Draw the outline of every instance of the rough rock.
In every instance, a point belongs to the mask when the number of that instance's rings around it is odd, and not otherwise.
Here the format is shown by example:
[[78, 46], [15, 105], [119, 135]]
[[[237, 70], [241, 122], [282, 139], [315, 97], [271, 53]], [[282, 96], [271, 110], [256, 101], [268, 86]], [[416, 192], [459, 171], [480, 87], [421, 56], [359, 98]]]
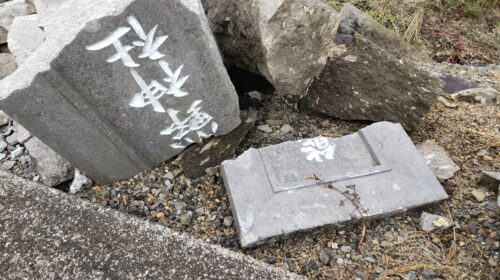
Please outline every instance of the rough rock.
[[35, 8], [37, 13], [41, 19], [46, 19], [50, 17], [57, 9], [62, 3], [66, 1], [67, 0], [33, 0]]
[[23, 0], [12, 0], [14, 1], [9, 1], [0, 4], [0, 44], [6, 43], [7, 41], [9, 31], [12, 23], [15, 17], [20, 16], [28, 15], [34, 13], [35, 11], [33, 4], [29, 1]]
[[465, 80], [459, 77], [448, 75], [445, 76], [440, 79], [445, 82], [445, 84], [443, 88], [443, 91], [449, 94], [453, 94], [464, 90], [476, 88], [479, 88], [480, 86], [479, 84]]
[[420, 225], [422, 229], [423, 230], [427, 232], [431, 232], [437, 229], [443, 230], [449, 228], [454, 225], [453, 224], [451, 220], [449, 218], [437, 215], [430, 214], [425, 212], [422, 212], [422, 214], [420, 218]]
[[468, 89], [455, 93], [451, 95], [455, 100], [465, 101], [473, 103], [490, 104], [500, 104], [500, 92], [493, 88], [489, 87], [490, 88], [478, 88]]
[[441, 146], [437, 145], [434, 141], [429, 140], [419, 145], [418, 144], [417, 148], [423, 156], [427, 163], [432, 169], [437, 178], [441, 180], [446, 180], [452, 178], [456, 172], [460, 170], [459, 166], [455, 164], [448, 154]]
[[14, 131], [15, 131], [17, 135], [17, 139], [19, 143], [23, 144], [31, 138], [31, 135], [29, 131], [24, 128], [24, 127], [17, 123], [16, 123], [14, 127]]
[[500, 185], [500, 172], [490, 171], [483, 171], [480, 179], [478, 183], [479, 185], [488, 187], [489, 188], [494, 191], [498, 191], [498, 189]]
[[75, 194], [79, 192], [85, 187], [92, 185], [92, 181], [84, 175], [77, 169], [75, 169], [74, 176], [74, 178], [71, 185], [70, 186], [70, 192], [71, 194]]
[[115, 211], [38, 184], [24, 180], [6, 173], [0, 173], [0, 238], [0, 279], [66, 279], [83, 280], [100, 278], [119, 279], [287, 279], [295, 280], [303, 278], [238, 253], [202, 242], [187, 235], [177, 233], [166, 227]]
[[440, 82], [408, 60], [398, 58], [380, 47], [373, 42], [356, 33], [353, 40], [346, 53], [339, 57], [330, 60], [320, 76], [313, 82], [302, 100], [301, 107], [306, 110], [321, 113], [338, 118], [348, 120], [389, 121], [401, 123], [406, 130], [414, 130], [418, 125], [421, 119], [425, 115], [437, 98], [437, 94], [440, 90]]
[[12, 158], [17, 158], [23, 155], [25, 151], [25, 147], [23, 147], [19, 145], [17, 145], [15, 149], [10, 153]]
[[73, 178], [73, 169], [70, 163], [55, 152], [36, 137], [33, 137], [24, 144], [37, 168], [38, 173], [41, 178], [41, 182], [48, 186], [56, 186]]
[[8, 143], [5, 140], [4, 136], [2, 135], [0, 135], [0, 152], [2, 152], [8, 147]]
[[57, 16], [58, 14], [57, 10], [64, 4], [71, 3], [66, 0], [33, 0], [34, 5], [39, 19], [39, 27], [43, 29], [45, 36], [52, 36], [53, 32], [53, 28], [51, 27], [50, 22], [52, 18]]
[[213, 167], [218, 165], [223, 161], [228, 159], [234, 156], [234, 153], [239, 144], [247, 134], [250, 129], [254, 126], [256, 119], [256, 112], [249, 112], [241, 115], [242, 124], [236, 129], [227, 135], [213, 138], [208, 140], [203, 144], [197, 144], [190, 147], [183, 152], [175, 162], [183, 169], [185, 175], [190, 178], [195, 179], [204, 175], [207, 168]]
[[235, 160], [229, 160], [222, 163], [221, 169], [241, 245], [247, 247], [259, 244], [269, 238], [300, 231], [360, 218], [376, 218], [399, 213], [409, 209], [440, 201], [448, 197], [433, 173], [401, 126], [397, 124], [384, 122], [371, 125], [362, 129], [357, 133], [340, 138], [321, 137], [279, 144], [258, 149], [250, 149]]
[[274, 87], [279, 95], [302, 95], [313, 78], [320, 73], [324, 67], [328, 57], [335, 56], [343, 51], [334, 42], [334, 31], [337, 20], [337, 13], [330, 4], [320, 0], [209, 0], [204, 0], [203, 3], [213, 31], [223, 54], [225, 63], [229, 67], [236, 67], [265, 77]]
[[0, 107], [33, 134], [95, 181], [103, 183], [129, 178], [143, 171], [154, 167], [178, 154], [192, 143], [200, 143], [203, 139], [227, 134], [240, 125], [238, 98], [223, 63], [199, 0], [152, 1], [130, 0], [114, 0], [97, 3], [91, 0], [66, 0], [58, 9], [56, 14], [45, 22], [55, 36], [47, 36], [43, 43], [14, 74], [0, 82]]
[[474, 198], [479, 202], [483, 202], [486, 198], [487, 196], [488, 198], [488, 193], [486, 191], [479, 189], [473, 189], [471, 193]]
[[15, 57], [10, 53], [0, 53], [0, 80], [6, 77], [12, 73], [17, 69], [17, 65], [15, 59]]
[[3, 126], [8, 124], [11, 120], [9, 116], [2, 111], [0, 111], [0, 126]]
[[354, 36], [356, 32], [393, 55], [399, 59], [406, 59], [425, 62], [431, 62], [432, 60], [424, 53], [420, 51], [406, 42], [395, 32], [386, 28], [371, 17], [360, 10], [350, 3], [346, 3], [339, 14], [339, 19], [337, 29], [337, 34], [335, 40], [340, 44], [350, 46], [355, 39]]
[[10, 29], [8, 36], [8, 46], [10, 51], [14, 56], [18, 65], [21, 65], [23, 61], [33, 53], [43, 42], [44, 38], [44, 34], [38, 25], [38, 15], [34, 14], [35, 15], [22, 16], [16, 17], [13, 22]]

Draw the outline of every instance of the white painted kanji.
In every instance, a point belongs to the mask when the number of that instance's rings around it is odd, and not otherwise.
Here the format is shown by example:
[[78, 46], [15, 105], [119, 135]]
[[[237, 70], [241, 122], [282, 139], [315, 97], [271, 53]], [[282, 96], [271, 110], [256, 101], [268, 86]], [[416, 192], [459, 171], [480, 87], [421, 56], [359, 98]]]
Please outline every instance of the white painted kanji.
[[[172, 139], [175, 140], [181, 140], [177, 143], [170, 146], [174, 148], [185, 148], [189, 144], [196, 142], [200, 142], [200, 140], [214, 134], [218, 130], [218, 125], [208, 113], [201, 111], [200, 104], [203, 102], [200, 100], [195, 100], [186, 112], [189, 116], [182, 120], [178, 118], [177, 114], [181, 111], [170, 109], [166, 110], [173, 122], [171, 126], [161, 132], [162, 135], [171, 135], [175, 134]], [[208, 133], [201, 130], [211, 122], [210, 131]], [[187, 136], [192, 132], [196, 132], [197, 139], [195, 140]]]
[[148, 58], [152, 60], [157, 60], [166, 56], [158, 51], [159, 47], [168, 39], [168, 35], [155, 37], [156, 30], [157, 32], [158, 25], [155, 26], [146, 34], [142, 26], [135, 16], [132, 15], [127, 18], [128, 22], [133, 29], [141, 40], [135, 41], [133, 43], [134, 46], [142, 47], [142, 53], [137, 57], [142, 58]]
[[134, 46], [126, 45], [125, 46], [121, 43], [120, 38], [129, 32], [132, 29], [128, 27], [120, 27], [112, 33], [106, 38], [94, 44], [87, 46], [86, 49], [93, 51], [101, 50], [109, 46], [113, 45], [117, 52], [106, 60], [109, 64], [117, 61], [121, 59], [124, 65], [131, 68], [137, 67], [141, 66], [135, 62], [128, 52], [134, 48]]
[[[168, 40], [168, 35], [156, 36], [158, 25], [156, 25], [146, 33], [143, 26], [135, 16], [131, 15], [127, 17], [127, 21], [130, 27], [119, 27], [106, 38], [96, 43], [85, 47], [91, 51], [98, 51], [110, 46], [115, 47], [116, 53], [106, 60], [109, 64], [121, 60], [124, 65], [130, 68], [130, 73], [140, 90], [134, 94], [129, 104], [131, 107], [142, 108], [151, 105], [156, 113], [167, 113], [173, 123], [168, 128], [160, 132], [161, 135], [173, 135], [172, 139], [176, 141], [171, 147], [176, 148], [184, 148], [188, 145], [195, 142], [201, 142], [202, 138], [207, 138], [216, 133], [218, 129], [218, 125], [208, 113], [201, 111], [201, 106], [202, 100], [198, 100], [194, 101], [186, 112], [188, 116], [182, 120], [177, 116], [181, 111], [170, 108], [165, 109], [160, 100], [164, 95], [171, 95], [177, 98], [186, 96], [190, 93], [181, 89], [190, 76], [181, 76], [184, 65], [181, 65], [173, 71], [168, 62], [163, 59], [166, 56], [158, 50]], [[142, 76], [138, 68], [140, 65], [130, 56], [130, 51], [136, 47], [142, 48], [137, 59], [148, 59], [154, 61], [158, 60], [158, 66], [166, 74], [162, 81], [148, 79]], [[138, 39], [132, 42], [132, 45], [124, 45], [121, 41], [122, 37], [129, 33], [132, 29]], [[211, 123], [208, 133], [202, 129]]]
[[299, 141], [302, 145], [301, 151], [307, 154], [307, 160], [311, 161], [314, 160], [318, 162], [322, 162], [325, 160], [333, 160], [335, 152], [336, 145], [330, 142], [328, 138], [320, 136], [316, 138], [303, 140]]

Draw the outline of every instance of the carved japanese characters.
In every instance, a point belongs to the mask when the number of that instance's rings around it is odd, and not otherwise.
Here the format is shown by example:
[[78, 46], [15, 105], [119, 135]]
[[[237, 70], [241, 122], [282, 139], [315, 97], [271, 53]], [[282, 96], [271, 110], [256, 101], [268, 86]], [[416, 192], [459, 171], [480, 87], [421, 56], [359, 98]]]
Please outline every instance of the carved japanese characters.
[[[195, 100], [186, 111], [188, 117], [181, 119], [176, 115], [181, 112], [173, 108], [166, 108], [160, 103], [160, 99], [165, 95], [171, 95], [177, 98], [183, 97], [189, 95], [189, 93], [181, 89], [185, 82], [188, 80], [189, 76], [181, 76], [183, 65], [178, 66], [173, 72], [167, 61], [164, 60], [165, 55], [159, 52], [159, 48], [165, 43], [169, 36], [168, 35], [156, 36], [157, 24], [146, 33], [138, 19], [132, 15], [127, 18], [130, 27], [119, 27], [106, 38], [92, 45], [85, 47], [91, 51], [98, 51], [110, 46], [115, 47], [116, 53], [107, 58], [106, 62], [113, 63], [120, 60], [124, 66], [130, 68], [130, 73], [137, 84], [141, 91], [133, 95], [129, 104], [131, 107], [142, 108], [151, 105], [154, 111], [158, 113], [167, 113], [170, 118], [171, 125], [159, 133], [162, 135], [173, 135], [173, 139], [177, 141], [169, 146], [173, 148], [178, 149], [183, 149], [194, 142], [199, 143], [203, 139], [209, 137], [217, 132], [218, 125], [211, 115], [202, 111], [201, 104], [204, 100]], [[162, 81], [152, 80], [148, 82], [141, 75], [138, 71], [141, 65], [137, 63], [138, 59], [147, 59], [158, 62], [158, 68], [164, 72], [165, 76]], [[132, 45], [123, 45], [121, 38], [131, 31], [132, 29], [139, 40], [132, 42]], [[131, 56], [129, 52], [136, 47], [142, 48], [136, 60]], [[203, 131], [203, 128], [210, 124], [209, 130]], [[191, 134], [191, 132], [196, 132], [196, 134]]]
[[178, 0], [143, 1], [139, 0], [112, 0], [97, 2], [89, 0], [67, 0], [59, 6], [58, 12], [44, 21], [43, 25], [50, 33], [43, 43], [11, 77], [0, 82], [0, 107], [46, 144], [94, 181], [105, 183], [120, 179], [127, 179], [143, 171], [154, 167], [180, 153], [183, 149], [208, 137], [225, 135], [240, 125], [238, 97], [228, 76], [199, 0], [182, 1]]

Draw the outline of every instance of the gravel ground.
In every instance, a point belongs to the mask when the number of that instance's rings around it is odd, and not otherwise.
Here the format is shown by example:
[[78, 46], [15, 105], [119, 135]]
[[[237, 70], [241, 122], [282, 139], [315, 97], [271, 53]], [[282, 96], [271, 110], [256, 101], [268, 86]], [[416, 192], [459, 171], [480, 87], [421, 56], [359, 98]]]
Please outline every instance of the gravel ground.
[[[423, 121], [420, 128], [410, 136], [416, 144], [431, 139], [446, 149], [461, 169], [454, 177], [442, 183], [451, 198], [442, 204], [425, 208], [426, 212], [448, 217], [454, 221], [456, 227], [443, 231], [428, 233], [421, 231], [419, 224], [422, 208], [395, 217], [367, 222], [366, 240], [363, 245], [358, 245], [362, 229], [362, 224], [348, 223], [291, 235], [248, 250], [239, 247], [236, 231], [228, 201], [218, 167], [207, 170], [207, 175], [195, 182], [185, 178], [181, 169], [172, 163], [167, 163], [128, 180], [106, 185], [93, 185], [77, 195], [102, 205], [140, 216], [150, 221], [158, 222], [175, 230], [187, 233], [204, 241], [242, 252], [255, 258], [314, 279], [498, 279], [500, 272], [498, 264], [499, 259], [500, 225], [496, 193], [476, 185], [482, 170], [500, 170], [500, 112], [498, 105], [482, 105], [450, 100], [447, 105], [438, 101]], [[297, 108], [297, 99], [264, 95], [262, 104], [256, 108], [258, 115], [257, 123], [237, 150], [238, 155], [251, 147], [257, 148], [286, 141], [323, 135], [337, 137], [353, 133], [370, 123], [341, 121], [322, 116], [301, 114]], [[500, 70], [498, 66], [476, 67], [440, 64], [425, 67], [439, 75], [453, 74], [500, 90]], [[11, 172], [28, 179], [37, 180], [38, 176], [29, 156], [25, 154], [15, 159]], [[487, 196], [481, 202], [472, 195], [473, 190], [481, 192]], [[5, 152], [7, 157], [3, 162], [10, 159], [10, 152], [15, 146], [9, 146]]]
[[[366, 241], [362, 245], [358, 245], [362, 229], [361, 224], [342, 224], [316, 230], [291, 235], [248, 250], [240, 249], [228, 201], [218, 167], [207, 170], [207, 175], [195, 183], [185, 178], [181, 170], [172, 163], [167, 163], [151, 171], [143, 173], [129, 180], [87, 189], [78, 196], [130, 213], [192, 235], [202, 240], [241, 252], [290, 271], [306, 275], [313, 279], [423, 279], [499, 279], [499, 213], [495, 192], [476, 186], [482, 170], [500, 170], [500, 112], [497, 105], [484, 105], [450, 101], [455, 106], [451, 107], [438, 102], [423, 121], [419, 130], [411, 135], [414, 142], [418, 144], [430, 138], [446, 149], [461, 169], [455, 176], [443, 184], [450, 197], [449, 201], [424, 209], [428, 212], [448, 217], [454, 221], [455, 227], [444, 231], [428, 233], [421, 231], [419, 224], [422, 209], [411, 211], [403, 215], [367, 223]], [[262, 106], [258, 108], [258, 121], [238, 149], [238, 154], [251, 147], [260, 147], [285, 141], [321, 135], [339, 137], [354, 132], [370, 123], [340, 121], [325, 117], [299, 114], [295, 98], [264, 96]], [[479, 68], [439, 65], [437, 69], [442, 73], [458, 74], [498, 89], [499, 71], [494, 67]], [[474, 189], [487, 195], [481, 202], [471, 194]]]

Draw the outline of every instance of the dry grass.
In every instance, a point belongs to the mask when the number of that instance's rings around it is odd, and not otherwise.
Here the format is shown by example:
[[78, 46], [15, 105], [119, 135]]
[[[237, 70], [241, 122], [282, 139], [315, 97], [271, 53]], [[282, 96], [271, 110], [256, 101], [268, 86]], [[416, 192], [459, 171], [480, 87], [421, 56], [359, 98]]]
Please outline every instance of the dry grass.
[[479, 63], [500, 63], [500, 1], [496, 0], [415, 0], [411, 1], [389, 0], [335, 0], [334, 5], [339, 10], [343, 3], [350, 2], [366, 12], [382, 24], [395, 31], [408, 41], [427, 51], [434, 59], [440, 62], [444, 61], [452, 63], [468, 64]]
[[446, 275], [446, 279], [478, 279], [480, 276], [477, 270], [469, 269], [461, 264], [459, 264], [460, 256], [456, 253], [465, 254], [464, 250], [470, 250], [474, 252], [467, 252], [467, 254], [480, 255], [480, 251], [472, 244], [468, 244], [457, 250], [457, 235], [455, 231], [449, 235], [452, 237], [451, 244], [447, 246], [441, 242], [443, 236], [437, 236], [422, 232], [411, 232], [401, 241], [382, 254], [383, 253], [376, 253], [383, 264], [385, 271], [378, 279], [392, 279], [396, 276], [406, 279], [408, 272], [414, 271], [416, 272], [426, 270], [437, 270]]

